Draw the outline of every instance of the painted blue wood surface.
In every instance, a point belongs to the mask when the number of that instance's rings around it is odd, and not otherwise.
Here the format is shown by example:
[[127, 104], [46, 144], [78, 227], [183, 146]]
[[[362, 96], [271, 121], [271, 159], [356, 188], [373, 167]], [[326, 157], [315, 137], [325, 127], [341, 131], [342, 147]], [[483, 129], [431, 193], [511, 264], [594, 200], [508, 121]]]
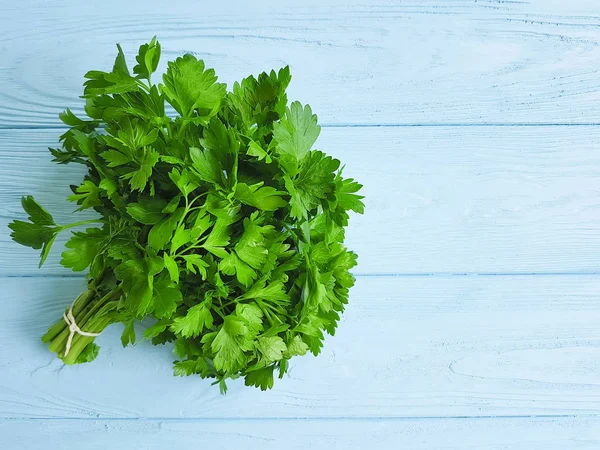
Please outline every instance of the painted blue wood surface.
[[[600, 449], [600, 90], [600, 4], [591, 0], [426, 0], [213, 2], [106, 1], [96, 2], [27, 0], [0, 3], [0, 231], [0, 275], [3, 287], [0, 322], [0, 449], [282, 448], [350, 449]], [[90, 68], [110, 67], [115, 42], [122, 42], [128, 56], [155, 33], [162, 41], [166, 61], [188, 50], [205, 59], [228, 84], [248, 73], [290, 64], [294, 75], [289, 96], [311, 104], [325, 126], [317, 147], [344, 160], [347, 172], [365, 184], [367, 215], [353, 218], [347, 243], [361, 254], [356, 286], [338, 333], [327, 341], [322, 356], [296, 359], [289, 375], [267, 394], [234, 383], [225, 397], [203, 380], [172, 378], [169, 350], [142, 344], [122, 350], [115, 325], [99, 338], [102, 354], [91, 366], [63, 367], [39, 341], [39, 336], [81, 289], [83, 280], [58, 266], [58, 247], [40, 272], [35, 254], [11, 242], [5, 225], [20, 214], [20, 195], [33, 193], [60, 218], [70, 214], [67, 183], [80, 180], [78, 168], [51, 166], [46, 147], [54, 145], [61, 130], [56, 114], [68, 105], [79, 111], [82, 74]]]

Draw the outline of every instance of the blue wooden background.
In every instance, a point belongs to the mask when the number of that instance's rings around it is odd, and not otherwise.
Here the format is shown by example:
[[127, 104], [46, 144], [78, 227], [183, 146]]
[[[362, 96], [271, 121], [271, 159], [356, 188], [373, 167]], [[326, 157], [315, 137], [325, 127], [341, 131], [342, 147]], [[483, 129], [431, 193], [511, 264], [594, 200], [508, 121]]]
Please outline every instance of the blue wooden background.
[[[600, 449], [600, 4], [595, 0], [436, 0], [170, 1], [5, 0], [0, 5], [0, 448], [25, 450], [210, 448], [215, 449], [504, 449], [549, 450]], [[56, 114], [67, 105], [80, 112], [83, 75], [90, 68], [110, 68], [118, 41], [131, 59], [140, 43], [157, 34], [163, 45], [165, 61], [188, 51], [202, 58], [229, 84], [245, 75], [290, 64], [293, 75], [289, 98], [312, 104], [324, 127], [317, 147], [345, 161], [347, 173], [365, 184], [367, 215], [352, 218], [347, 244], [360, 254], [356, 286], [337, 335], [327, 341], [322, 356], [295, 359], [290, 374], [267, 394], [233, 383], [226, 397], [204, 380], [173, 378], [169, 349], [144, 345], [121, 349], [116, 325], [98, 339], [103, 351], [94, 364], [65, 368], [38, 339], [84, 286], [83, 279], [58, 266], [61, 241], [43, 270], [37, 270], [38, 255], [11, 242], [5, 225], [20, 215], [20, 195], [33, 194], [62, 221], [72, 213], [67, 184], [81, 180], [81, 168], [52, 165], [46, 147], [55, 145], [62, 128]]]

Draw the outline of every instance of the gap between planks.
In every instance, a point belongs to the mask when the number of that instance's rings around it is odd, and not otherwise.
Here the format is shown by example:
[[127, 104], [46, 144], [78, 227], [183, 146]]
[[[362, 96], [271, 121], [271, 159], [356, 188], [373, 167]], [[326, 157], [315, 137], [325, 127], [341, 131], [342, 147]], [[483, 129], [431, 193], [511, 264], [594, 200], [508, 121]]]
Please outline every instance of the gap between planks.
[[526, 419], [591, 419], [600, 418], [600, 414], [542, 414], [538, 415], [471, 415], [449, 416], [383, 416], [379, 417], [367, 416], [325, 416], [303, 417], [180, 417], [64, 417], [41, 416], [35, 417], [0, 417], [0, 422], [11, 421], [69, 421], [73, 422], [82, 421], [128, 422], [208, 422], [231, 421], [239, 422], [246, 421], [258, 422], [265, 421], [309, 422], [318, 421], [367, 421], [371, 422], [390, 421], [441, 420], [503, 420]]
[[[563, 272], [443, 272], [421, 273], [352, 273], [357, 278], [419, 278], [423, 277], [438, 278], [458, 277], [467, 278], [471, 277], [475, 278], [488, 277], [554, 277], [559, 276], [570, 277], [593, 276], [600, 276], [600, 272], [596, 271], [580, 272], [568, 272]], [[85, 279], [86, 274], [74, 274], [68, 273], [63, 275], [55, 274], [37, 274], [8, 274], [0, 275], [0, 279], [6, 278], [9, 279], [29, 278], [50, 279]]]
[[[319, 124], [321, 128], [431, 128], [444, 127], [453, 128], [488, 127], [492, 128], [499, 127], [595, 127], [600, 126], [600, 122], [574, 122], [570, 123], [566, 122], [502, 122], [498, 123], [476, 122], [470, 123], [432, 122], [430, 123], [377, 123], [373, 124], [365, 123], [341, 123], [335, 124], [325, 123]], [[10, 126], [0, 125], [0, 131], [23, 130], [66, 130], [70, 128], [62, 125], [12, 125]]]

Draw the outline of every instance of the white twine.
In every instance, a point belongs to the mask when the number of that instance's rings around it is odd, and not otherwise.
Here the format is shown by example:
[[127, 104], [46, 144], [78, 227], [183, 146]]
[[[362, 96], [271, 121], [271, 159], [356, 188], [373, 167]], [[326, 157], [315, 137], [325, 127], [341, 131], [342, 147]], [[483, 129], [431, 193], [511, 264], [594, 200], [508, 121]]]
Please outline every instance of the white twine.
[[63, 317], [65, 321], [69, 327], [70, 333], [67, 342], [64, 356], [66, 357], [70, 350], [73, 338], [76, 333], [83, 336], [97, 337], [102, 333], [94, 333], [82, 331], [78, 326], [75, 321], [71, 306], [67, 313], [63, 313]]

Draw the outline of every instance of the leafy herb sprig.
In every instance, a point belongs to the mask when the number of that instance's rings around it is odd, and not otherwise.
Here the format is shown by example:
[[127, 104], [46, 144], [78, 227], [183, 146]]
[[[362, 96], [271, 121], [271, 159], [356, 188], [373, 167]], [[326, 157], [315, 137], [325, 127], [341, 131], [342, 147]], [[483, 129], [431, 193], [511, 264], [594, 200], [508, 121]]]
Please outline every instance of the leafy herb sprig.
[[[94, 209], [99, 218], [60, 226], [30, 195], [21, 201], [29, 220], [10, 223], [14, 241], [41, 251], [40, 265], [44, 263], [58, 232], [87, 224], [90, 228], [72, 232], [60, 264], [77, 272], [88, 269], [88, 288], [69, 307], [80, 330], [97, 334], [114, 322], [124, 323], [123, 346], [136, 342], [134, 322], [151, 316], [156, 322], [143, 333], [154, 344], [173, 343], [178, 360], [174, 364], [174, 375], [198, 375], [215, 379], [224, 392], [226, 380], [243, 376], [246, 384], [266, 389], [273, 386], [275, 370], [281, 378], [293, 356], [320, 352], [325, 333], [333, 335], [354, 279], [349, 271], [356, 263], [356, 256], [342, 245], [350, 211], [364, 213], [357, 181], [343, 177], [339, 161], [312, 148], [321, 130], [310, 107], [288, 102], [285, 91], [291, 79], [288, 67], [244, 79], [229, 91], [203, 62], [189, 53], [169, 63], [160, 85], [150, 82], [161, 56], [161, 46], [155, 38], [141, 46], [131, 74], [120, 46], [112, 72], [90, 71], [84, 76], [85, 120], [67, 110], [59, 116], [70, 129], [60, 137], [62, 148], [49, 149], [58, 164], [75, 163], [86, 165], [87, 175], [69, 198], [81, 210]], [[92, 361], [98, 353], [95, 337], [74, 333], [62, 317], [41, 339], [67, 364]], [[177, 114], [167, 114], [165, 104], [171, 105]]]

